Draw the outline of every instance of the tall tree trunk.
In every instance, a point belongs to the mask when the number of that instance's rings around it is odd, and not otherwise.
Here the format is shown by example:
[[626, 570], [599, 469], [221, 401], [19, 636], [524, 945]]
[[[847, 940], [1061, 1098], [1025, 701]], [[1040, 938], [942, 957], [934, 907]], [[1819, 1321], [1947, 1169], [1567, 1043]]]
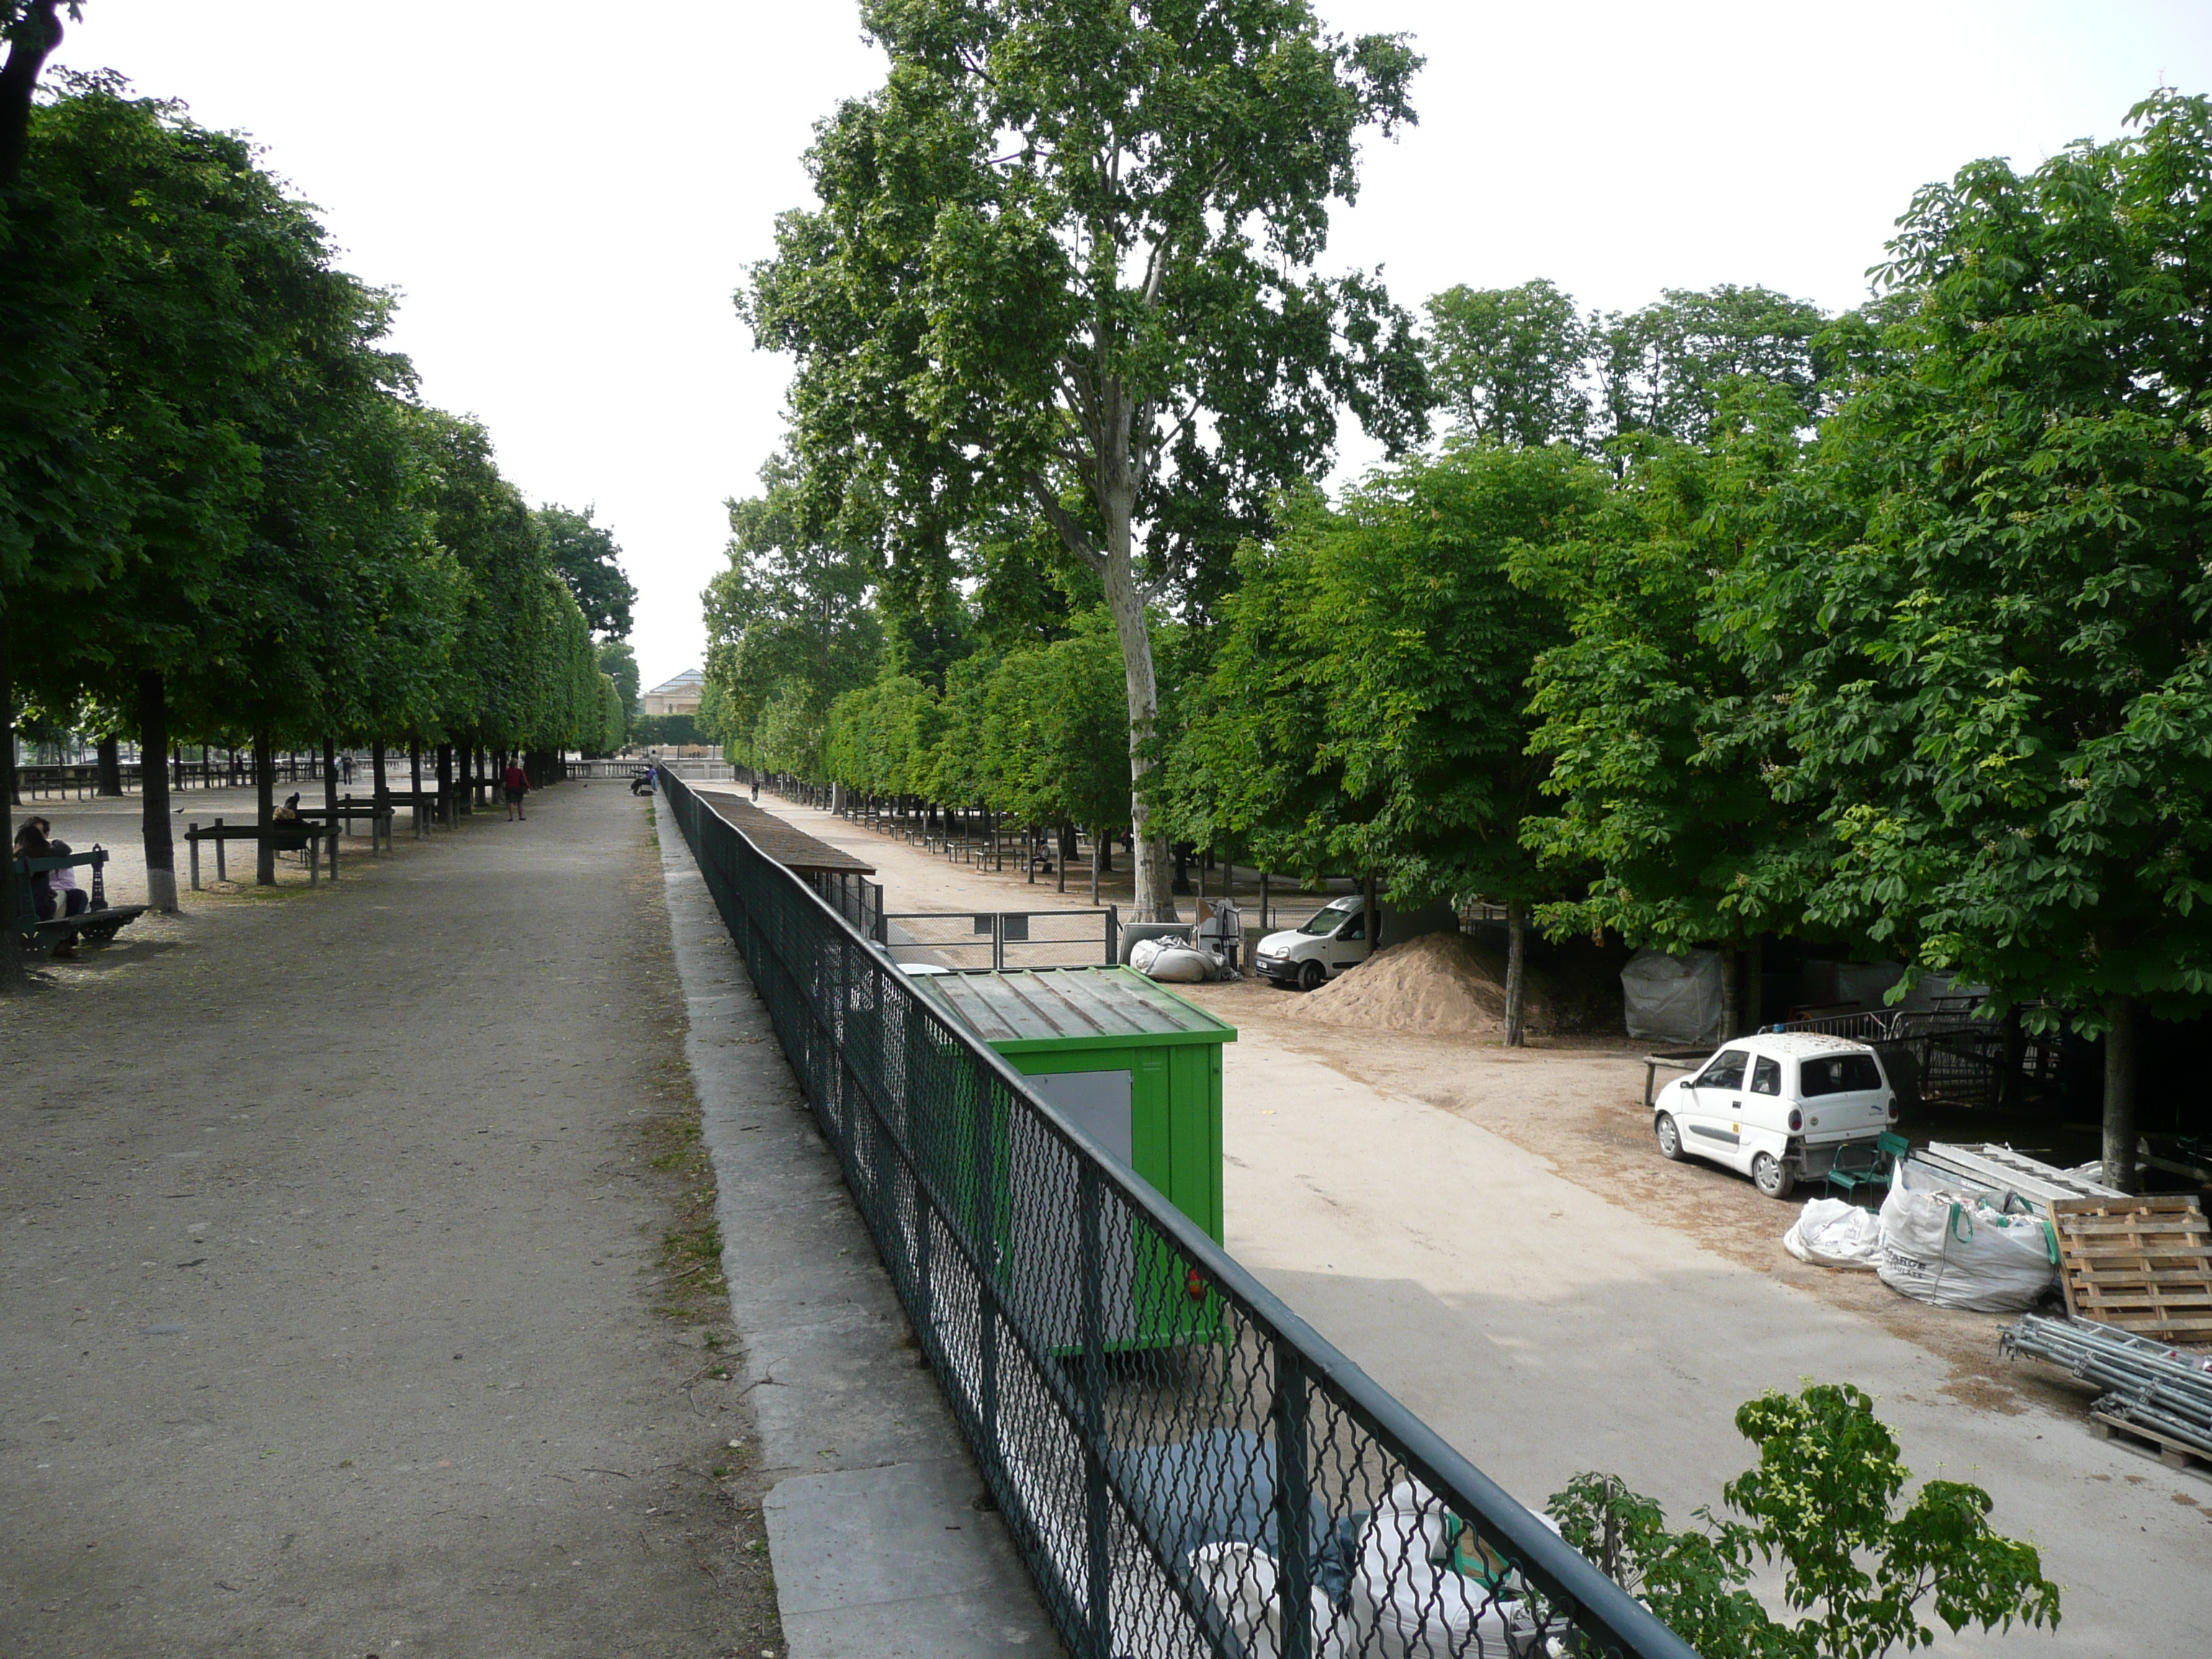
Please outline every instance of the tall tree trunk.
[[1062, 825], [1059, 830], [1054, 860], [1057, 877], [1057, 891], [1065, 894], [1067, 866], [1073, 856], [1073, 831], [1070, 826]]
[[1363, 878], [1361, 888], [1363, 902], [1363, 938], [1366, 946], [1365, 960], [1371, 960], [1379, 948], [1380, 908], [1375, 873], [1370, 871]]
[[274, 792], [274, 755], [272, 739], [265, 733], [257, 733], [252, 741], [252, 757], [257, 793], [257, 823], [261, 833], [257, 841], [256, 884], [274, 886], [276, 880], [276, 848], [270, 835], [273, 821]]
[[1510, 1048], [1526, 1046], [1525, 1013], [1528, 908], [1524, 901], [1511, 898], [1507, 902], [1508, 951], [1504, 997], [1504, 1043]]
[[418, 740], [410, 738], [408, 749], [414, 826], [417, 833], [421, 833], [423, 822], [423, 811], [420, 799], [422, 791], [421, 747]]
[[1739, 1035], [1741, 1030], [1741, 1001], [1738, 988], [1739, 951], [1734, 944], [1722, 945], [1720, 951], [1723, 998], [1722, 1036], [1724, 1042]]
[[383, 804], [388, 793], [386, 774], [385, 744], [380, 740], [372, 745], [372, 769], [373, 798], [379, 805]]
[[15, 787], [15, 741], [13, 717], [12, 665], [9, 651], [9, 616], [3, 605], [0, 605], [0, 992], [21, 986], [25, 978], [23, 954], [15, 943], [18, 908], [22, 901], [17, 891], [15, 867], [13, 810]]
[[1152, 807], [1146, 794], [1155, 763], [1150, 752], [1158, 705], [1158, 684], [1142, 597], [1133, 568], [1132, 536], [1136, 483], [1127, 475], [1127, 441], [1108, 447], [1119, 454], [1120, 476], [1108, 480], [1102, 493], [1107, 544], [1101, 570], [1109, 610], [1114, 619], [1124, 667], [1132, 790], [1131, 818], [1134, 847], [1134, 893], [1130, 921], [1139, 922], [1174, 921], [1179, 919], [1169, 878], [1167, 839], [1151, 832]]
[[2105, 1183], [2130, 1194], [2137, 1189], [2137, 1097], [2143, 1005], [2140, 997], [2116, 995], [2107, 999], [2102, 1129], [2102, 1150]]
[[322, 764], [324, 784], [324, 805], [331, 811], [327, 827], [335, 830], [340, 827], [336, 812], [338, 799], [337, 768], [335, 739], [326, 734], [322, 742]]
[[440, 814], [450, 825], [454, 822], [453, 805], [453, 760], [454, 746], [449, 741], [436, 745], [436, 769]]
[[125, 793], [120, 767], [118, 735], [111, 732], [100, 736], [97, 744], [97, 774], [96, 793], [102, 798], [121, 798]]
[[[166, 685], [160, 672], [148, 669], [137, 677], [143, 781], [142, 830], [149, 905], [160, 914], [176, 914], [179, 910], [169, 806], [169, 777], [161, 758], [171, 752], [167, 724]], [[178, 769], [181, 776], [182, 760], [179, 750]]]
[[27, 130], [35, 88], [45, 62], [63, 39], [64, 30], [58, 16], [61, 0], [31, 0], [17, 26], [4, 66], [0, 68], [0, 188], [13, 188], [20, 180], [27, 148]]
[[1103, 843], [1103, 832], [1094, 826], [1092, 833], [1092, 844], [1090, 865], [1090, 903], [1094, 908], [1098, 905], [1101, 848]]

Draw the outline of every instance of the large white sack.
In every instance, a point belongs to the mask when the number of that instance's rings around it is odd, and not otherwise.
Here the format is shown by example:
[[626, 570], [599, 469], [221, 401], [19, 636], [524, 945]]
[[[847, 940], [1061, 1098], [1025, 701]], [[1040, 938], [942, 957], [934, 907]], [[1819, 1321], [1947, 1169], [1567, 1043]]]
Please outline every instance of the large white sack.
[[1844, 1200], [1823, 1198], [1810, 1200], [1784, 1237], [1784, 1248], [1801, 1261], [1832, 1267], [1875, 1270], [1879, 1266], [1882, 1228], [1878, 1216]]
[[[1274, 1557], [1255, 1544], [1231, 1541], [1209, 1543], [1192, 1551], [1189, 1559], [1194, 1581], [1216, 1607], [1245, 1659], [1279, 1659], [1284, 1650], [1279, 1567]], [[1353, 1652], [1352, 1627], [1348, 1617], [1337, 1612], [1322, 1590], [1310, 1588], [1307, 1649], [1313, 1659], [1346, 1659]]]
[[2045, 1223], [2031, 1215], [2006, 1215], [1963, 1194], [1954, 1197], [1930, 1183], [1929, 1176], [1908, 1162], [1899, 1165], [1881, 1212], [1881, 1248], [1878, 1273], [1882, 1281], [1903, 1294], [1935, 1305], [1989, 1312], [2018, 1311], [2033, 1305], [2057, 1280], [2056, 1242]]
[[1537, 1628], [1519, 1596], [1517, 1574], [1510, 1586], [1495, 1589], [1437, 1561], [1446, 1552], [1445, 1508], [1424, 1485], [1409, 1480], [1397, 1485], [1364, 1526], [1347, 1599], [1354, 1651], [1374, 1659], [1461, 1659], [1461, 1655], [1527, 1655], [1534, 1645]]
[[1697, 950], [1678, 957], [1650, 948], [1639, 951], [1621, 970], [1626, 1030], [1631, 1036], [1691, 1044], [1721, 1041], [1723, 1013], [1721, 963], [1717, 952]]
[[1138, 971], [1161, 982], [1200, 983], [1209, 977], [1206, 955], [1175, 939], [1161, 938], [1140, 940], [1131, 950], [1130, 965]]

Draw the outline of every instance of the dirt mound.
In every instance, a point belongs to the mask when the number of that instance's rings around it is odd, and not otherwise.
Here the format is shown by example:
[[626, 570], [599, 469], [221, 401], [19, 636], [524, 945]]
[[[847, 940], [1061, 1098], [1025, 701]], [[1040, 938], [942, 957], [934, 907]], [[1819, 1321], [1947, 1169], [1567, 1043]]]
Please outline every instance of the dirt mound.
[[[1505, 970], [1504, 941], [1463, 933], [1428, 934], [1384, 949], [1369, 962], [1300, 1000], [1293, 1016], [1321, 1024], [1437, 1035], [1497, 1035], [1503, 1031]], [[1565, 979], [1534, 958], [1528, 965], [1524, 1016], [1529, 1032], [1539, 1035], [1618, 1030], [1619, 995], [1602, 964], [1594, 975], [1573, 970], [1589, 965], [1573, 962]], [[1532, 959], [1540, 948], [1531, 939]]]
[[[1504, 973], [1503, 958], [1492, 961], [1464, 934], [1436, 933], [1387, 947], [1370, 960], [1300, 1000], [1295, 1016], [1318, 1023], [1441, 1035], [1493, 1034], [1503, 1030]], [[1533, 996], [1528, 1018], [1535, 1021]]]

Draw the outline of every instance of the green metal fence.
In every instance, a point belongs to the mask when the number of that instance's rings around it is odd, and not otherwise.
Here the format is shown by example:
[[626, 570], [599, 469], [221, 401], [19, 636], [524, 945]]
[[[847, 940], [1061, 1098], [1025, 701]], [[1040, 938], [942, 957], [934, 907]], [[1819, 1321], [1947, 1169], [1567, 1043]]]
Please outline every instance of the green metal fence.
[[[674, 777], [663, 776], [665, 805], [696, 858], [984, 1479], [1059, 1630], [1078, 1659], [1434, 1659], [1606, 1654], [1692, 1659], [1686, 1645], [1305, 1324], [1179, 1212], [1054, 1113], [999, 1056], [937, 1014], [884, 952]], [[1128, 1340], [1129, 1331], [1171, 1332], [1170, 1340]]]

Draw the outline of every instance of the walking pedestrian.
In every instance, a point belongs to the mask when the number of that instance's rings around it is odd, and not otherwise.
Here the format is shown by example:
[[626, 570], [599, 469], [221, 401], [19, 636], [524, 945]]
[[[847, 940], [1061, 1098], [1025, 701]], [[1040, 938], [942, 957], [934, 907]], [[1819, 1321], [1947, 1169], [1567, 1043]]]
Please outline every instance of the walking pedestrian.
[[523, 804], [530, 786], [526, 773], [515, 757], [510, 760], [502, 775], [502, 783], [508, 822], [520, 821], [526, 818]]

